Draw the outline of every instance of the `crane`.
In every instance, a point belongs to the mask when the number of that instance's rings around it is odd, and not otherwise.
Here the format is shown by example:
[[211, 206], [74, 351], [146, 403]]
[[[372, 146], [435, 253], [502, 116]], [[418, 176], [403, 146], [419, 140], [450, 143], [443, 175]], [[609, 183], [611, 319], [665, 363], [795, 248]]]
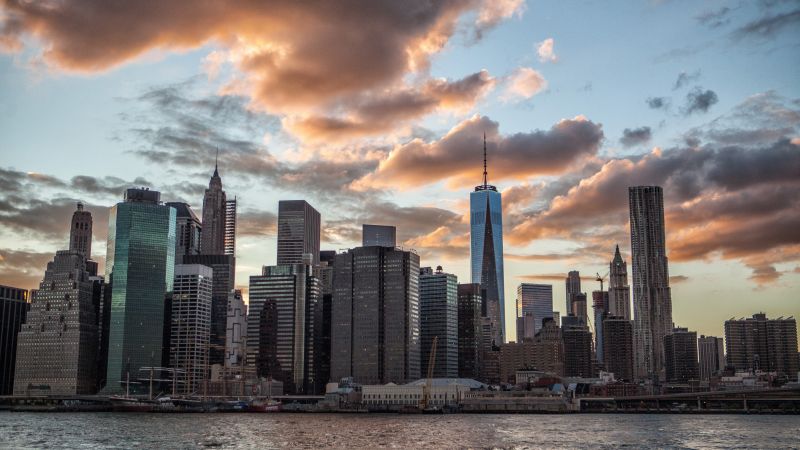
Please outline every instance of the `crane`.
[[609, 274], [611, 272], [607, 272], [604, 276], [601, 277], [599, 273], [596, 273], [596, 280], [594, 281], [599, 281], [600, 283], [600, 291], [602, 295], [603, 289], [603, 285], [604, 281]]
[[436, 353], [438, 340], [438, 336], [434, 336], [431, 347], [428, 363], [427, 379], [423, 389], [423, 395], [420, 404], [421, 409], [424, 410], [428, 408], [430, 403], [432, 385], [433, 371], [434, 370]]

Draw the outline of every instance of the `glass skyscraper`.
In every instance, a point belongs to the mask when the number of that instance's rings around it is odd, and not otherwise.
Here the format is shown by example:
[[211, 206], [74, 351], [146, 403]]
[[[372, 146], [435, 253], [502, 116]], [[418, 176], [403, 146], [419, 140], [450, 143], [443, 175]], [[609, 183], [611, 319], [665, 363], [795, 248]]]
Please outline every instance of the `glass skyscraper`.
[[486, 146], [484, 137], [484, 177], [482, 185], [476, 186], [470, 197], [471, 255], [471, 283], [480, 283], [486, 292], [483, 314], [491, 320], [491, 338], [495, 345], [499, 345], [504, 342], [505, 330], [505, 321], [503, 249], [502, 208], [501, 195], [494, 186], [488, 184], [486, 166]]
[[143, 189], [127, 189], [124, 201], [111, 208], [109, 218], [109, 227], [106, 266], [106, 279], [110, 281], [112, 290], [107, 381], [106, 388], [109, 392], [124, 392], [127, 375], [132, 381], [139, 377], [139, 368], [159, 365], [162, 359], [162, 341], [165, 295], [172, 290], [175, 263], [176, 209], [160, 203], [160, 192]]

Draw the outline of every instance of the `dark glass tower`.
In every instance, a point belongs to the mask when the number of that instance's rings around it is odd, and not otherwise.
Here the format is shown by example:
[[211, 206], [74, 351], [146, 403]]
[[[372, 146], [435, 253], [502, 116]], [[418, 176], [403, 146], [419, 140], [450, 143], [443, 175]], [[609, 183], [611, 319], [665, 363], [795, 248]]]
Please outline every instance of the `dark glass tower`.
[[434, 337], [438, 337], [437, 348], [433, 370], [433, 376], [437, 378], [458, 378], [458, 287], [457, 278], [454, 274], [444, 273], [439, 265], [434, 273], [428, 266], [420, 270], [419, 287], [421, 346], [421, 366], [422, 374], [427, 374], [431, 348]]
[[25, 321], [29, 306], [28, 300], [28, 290], [0, 285], [0, 395], [11, 395], [13, 391], [17, 346], [18, 332]]
[[159, 365], [162, 360], [163, 342], [165, 296], [172, 291], [175, 261], [175, 238], [176, 212], [174, 208], [161, 204], [159, 192], [145, 189], [127, 189], [124, 201], [111, 208], [109, 218], [109, 227], [106, 266], [106, 278], [112, 284], [108, 363], [106, 392], [124, 392], [128, 373], [132, 381], [138, 377], [140, 367]]
[[277, 265], [298, 264], [303, 264], [303, 254], [311, 254], [313, 258], [313, 265], [319, 265], [320, 241], [320, 213], [304, 200], [279, 201], [277, 260]]
[[503, 249], [502, 209], [501, 195], [494, 186], [488, 184], [486, 161], [486, 143], [484, 135], [484, 161], [483, 184], [475, 187], [475, 191], [470, 194], [471, 258], [471, 282], [480, 284], [486, 292], [484, 308], [484, 315], [489, 318], [491, 329], [490, 333], [493, 344], [498, 345], [504, 342], [505, 330], [505, 319]]

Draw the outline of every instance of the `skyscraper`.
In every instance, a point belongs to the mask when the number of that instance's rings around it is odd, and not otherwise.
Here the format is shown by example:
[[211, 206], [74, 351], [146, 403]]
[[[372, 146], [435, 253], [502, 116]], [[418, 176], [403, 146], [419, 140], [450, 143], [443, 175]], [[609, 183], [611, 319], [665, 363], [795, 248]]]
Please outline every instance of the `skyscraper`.
[[481, 320], [481, 306], [483, 302], [483, 294], [480, 284], [472, 283], [470, 284], [459, 284], [457, 289], [458, 295], [458, 337], [459, 355], [458, 359], [459, 369], [459, 377], [477, 379], [481, 376], [482, 335]]
[[685, 384], [692, 380], [698, 380], [700, 375], [699, 373], [697, 347], [697, 334], [693, 331], [690, 332], [687, 328], [674, 328], [671, 333], [665, 336], [664, 341], [665, 363], [665, 369], [666, 381], [670, 383], [678, 383]]
[[125, 391], [124, 383], [129, 372], [131, 379], [138, 378], [139, 367], [159, 365], [162, 360], [165, 297], [172, 289], [174, 275], [176, 210], [160, 203], [160, 192], [144, 189], [127, 189], [124, 200], [110, 209], [106, 267], [106, 279], [112, 286], [108, 365], [106, 390], [110, 392]]
[[209, 183], [209, 187], [205, 191], [203, 202], [203, 212], [201, 252], [207, 255], [220, 255], [225, 254], [225, 243], [226, 211], [227, 208], [225, 191], [222, 190], [222, 183], [218, 171], [218, 167], [215, 163], [215, 169]]
[[244, 302], [241, 290], [236, 289], [229, 297], [227, 316], [226, 340], [225, 341], [226, 349], [225, 368], [242, 368], [246, 350], [245, 345], [247, 333], [247, 306]]
[[315, 381], [314, 352], [316, 308], [320, 307], [321, 287], [320, 280], [313, 274], [310, 259], [306, 263], [263, 267], [262, 275], [250, 277], [249, 294], [249, 308], [247, 334], [247, 364], [255, 367], [259, 376], [270, 377], [283, 382], [285, 391], [292, 393], [309, 393], [313, 391]]
[[579, 271], [574, 270], [568, 272], [568, 275], [565, 280], [566, 304], [566, 313], [567, 315], [571, 314], [576, 315], [573, 304], [575, 300], [575, 297], [581, 293], [581, 283]]
[[713, 376], [722, 371], [725, 367], [724, 346], [723, 339], [719, 337], [707, 336], [701, 335], [698, 339], [698, 351], [699, 361], [700, 379], [707, 381]]
[[505, 333], [504, 272], [503, 259], [502, 198], [496, 187], [488, 184], [486, 157], [486, 141], [484, 135], [484, 161], [483, 184], [476, 186], [474, 191], [470, 194], [471, 266], [471, 283], [480, 283], [485, 290], [485, 314], [490, 319], [491, 337], [495, 345], [503, 344]]
[[631, 320], [630, 309], [630, 289], [627, 278], [627, 266], [620, 253], [618, 244], [615, 250], [615, 254], [609, 266], [609, 286], [608, 290], [609, 302], [607, 308], [609, 315], [622, 318], [626, 320]]
[[396, 230], [395, 226], [362, 224], [362, 247], [373, 246], [396, 247]]
[[592, 377], [593, 373], [592, 358], [592, 334], [587, 325], [580, 324], [565, 326], [562, 330], [562, 337], [564, 345], [564, 375], [568, 377]]
[[199, 392], [209, 373], [209, 363], [208, 358], [211, 321], [212, 282], [213, 272], [210, 267], [196, 264], [176, 264], [175, 269], [174, 287], [172, 297], [171, 316], [170, 366], [183, 371], [179, 392], [184, 393]]
[[279, 204], [277, 255], [277, 265], [298, 264], [303, 264], [303, 254], [311, 254], [313, 258], [313, 265], [319, 265], [320, 241], [320, 231], [321, 221], [319, 212], [304, 200], [281, 200]]
[[224, 241], [224, 255], [235, 255], [236, 236], [237, 224], [237, 200], [235, 196], [233, 200], [226, 200], [225, 228]]
[[756, 371], [777, 372], [785, 375], [792, 379], [797, 376], [798, 369], [798, 347], [796, 321], [793, 317], [773, 319], [768, 319], [764, 313], [758, 313], [749, 318], [731, 319], [725, 322], [725, 339], [727, 359], [726, 364], [733, 367], [738, 371]]
[[533, 313], [534, 329], [529, 332], [526, 329], [522, 336], [527, 335], [532, 338], [540, 330], [544, 319], [553, 317], [553, 308], [552, 285], [544, 284], [521, 283], [517, 289], [517, 315], [524, 318], [527, 313]]
[[664, 337], [672, 331], [672, 309], [669, 282], [668, 261], [666, 256], [663, 196], [661, 187], [655, 186], [629, 187], [629, 198], [632, 262], [634, 317], [634, 341], [637, 377], [655, 380], [664, 379]]
[[19, 331], [25, 321], [29, 306], [27, 290], [13, 287], [0, 285], [0, 395], [9, 395], [13, 393], [17, 348], [17, 340]]
[[176, 248], [175, 252], [176, 258], [176, 262], [180, 263], [182, 255], [195, 255], [200, 254], [201, 238], [201, 223], [198, 217], [187, 203], [179, 202], [168, 202], [164, 205], [172, 207], [176, 210]]
[[457, 278], [454, 274], [444, 273], [440, 265], [435, 272], [428, 267], [420, 269], [419, 286], [421, 344], [421, 370], [423, 375], [428, 373], [428, 364], [434, 337], [438, 337], [437, 346], [433, 371], [433, 376], [439, 378], [458, 378], [458, 287]]
[[[605, 348], [604, 344], [603, 321], [607, 317], [608, 313], [607, 309], [609, 300], [609, 296], [607, 291], [592, 291], [593, 302], [595, 337], [595, 350], [596, 358], [599, 363], [603, 363], [604, 359], [604, 354]], [[609, 348], [611, 352], [614, 349]]]
[[352, 376], [356, 382], [364, 384], [406, 383], [420, 379], [419, 256], [415, 253], [387, 247], [359, 247], [336, 255], [334, 266], [334, 288], [332, 310], [331, 378], [335, 380]]
[[604, 353], [603, 364], [608, 372], [614, 373], [616, 379], [631, 382], [635, 380], [634, 371], [633, 326], [631, 321], [620, 317], [612, 316], [608, 316], [602, 321], [604, 347], [609, 350]]
[[14, 387], [14, 395], [30, 395], [34, 394], [59, 395], [92, 394], [96, 392], [97, 351], [98, 345], [96, 316], [93, 301], [93, 284], [86, 269], [86, 259], [83, 253], [67, 251], [58, 251], [53, 260], [49, 262], [43, 279], [32, 297], [31, 308], [26, 321], [19, 332]]
[[84, 206], [82, 202], [77, 202], [77, 209], [73, 214], [71, 222], [69, 249], [72, 252], [82, 254], [87, 259], [91, 259], [92, 233], [92, 214], [88, 211], [84, 211]]

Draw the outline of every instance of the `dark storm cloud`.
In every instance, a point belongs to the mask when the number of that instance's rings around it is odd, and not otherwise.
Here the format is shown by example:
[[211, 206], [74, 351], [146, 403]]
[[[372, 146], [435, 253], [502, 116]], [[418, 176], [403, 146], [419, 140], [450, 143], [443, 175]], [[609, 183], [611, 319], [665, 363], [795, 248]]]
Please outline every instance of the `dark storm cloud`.
[[651, 128], [647, 126], [631, 129], [627, 128], [623, 130], [623, 135], [620, 139], [620, 143], [627, 147], [631, 147], [648, 143], [652, 137]]
[[700, 87], [696, 87], [686, 95], [686, 103], [682, 109], [683, 115], [689, 115], [696, 112], [706, 113], [710, 107], [718, 102], [718, 96], [713, 90], [704, 90]]

